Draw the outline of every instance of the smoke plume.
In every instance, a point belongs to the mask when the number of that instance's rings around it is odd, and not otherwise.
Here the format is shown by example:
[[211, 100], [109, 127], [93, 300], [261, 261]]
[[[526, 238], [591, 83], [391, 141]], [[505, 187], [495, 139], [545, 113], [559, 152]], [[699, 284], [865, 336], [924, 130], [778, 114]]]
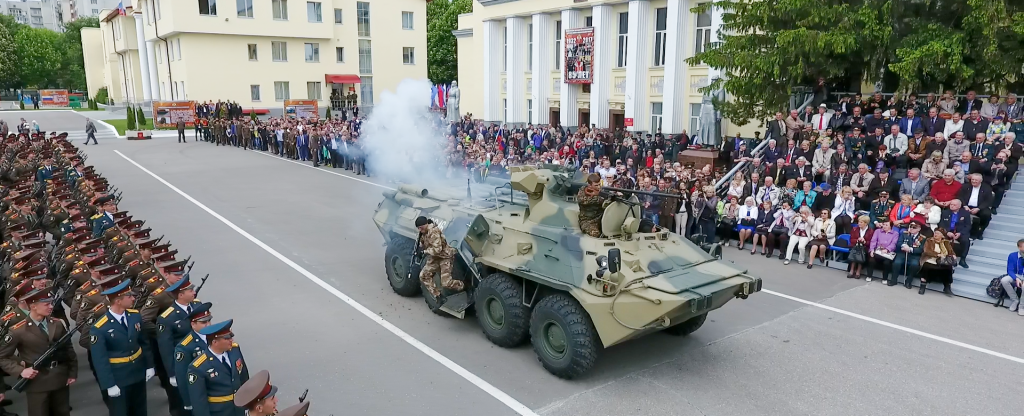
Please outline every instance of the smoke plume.
[[363, 143], [367, 166], [371, 173], [400, 182], [424, 185], [441, 182], [444, 177], [444, 147], [447, 139], [442, 131], [437, 130], [434, 124], [439, 116], [429, 111], [431, 103], [431, 83], [427, 80], [405, 79], [399, 83], [395, 91], [385, 91], [381, 93], [381, 98], [363, 124], [360, 139]]

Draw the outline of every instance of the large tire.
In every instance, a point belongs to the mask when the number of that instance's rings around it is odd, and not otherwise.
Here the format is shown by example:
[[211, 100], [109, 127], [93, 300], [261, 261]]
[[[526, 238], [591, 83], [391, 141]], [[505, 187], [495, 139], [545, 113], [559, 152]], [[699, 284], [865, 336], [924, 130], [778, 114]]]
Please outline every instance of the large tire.
[[418, 276], [407, 276], [411, 267], [411, 263], [415, 242], [409, 239], [402, 237], [393, 237], [389, 243], [385, 252], [385, 268], [389, 283], [394, 292], [399, 295], [405, 297], [412, 297], [421, 293], [421, 285]]
[[530, 317], [530, 308], [523, 305], [523, 288], [517, 279], [505, 273], [498, 272], [491, 275], [482, 280], [475, 294], [475, 303], [479, 325], [485, 335], [493, 344], [506, 348], [513, 348], [523, 344], [529, 339]]
[[707, 317], [707, 313], [703, 313], [703, 314], [693, 317], [677, 325], [665, 329], [664, 332], [675, 336], [686, 336], [698, 330], [705, 322]]
[[592, 368], [596, 361], [600, 345], [592, 320], [577, 300], [565, 293], [557, 293], [544, 298], [536, 305], [532, 314], [530, 330], [533, 347], [543, 367], [552, 374], [563, 379], [573, 379], [585, 373]]

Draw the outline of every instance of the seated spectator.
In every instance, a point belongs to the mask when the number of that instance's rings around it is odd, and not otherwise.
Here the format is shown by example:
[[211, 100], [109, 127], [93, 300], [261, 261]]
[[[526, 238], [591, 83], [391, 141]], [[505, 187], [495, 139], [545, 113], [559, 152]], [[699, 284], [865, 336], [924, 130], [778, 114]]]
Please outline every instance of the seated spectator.
[[892, 286], [896, 284], [901, 274], [905, 276], [904, 286], [908, 289], [912, 288], [913, 281], [916, 279], [919, 273], [921, 264], [921, 257], [923, 253], [925, 236], [921, 235], [921, 225], [916, 222], [910, 222], [907, 226], [907, 230], [901, 234], [897, 242], [897, 252], [893, 260], [892, 272], [890, 275], [889, 285]]
[[804, 206], [811, 207], [814, 203], [818, 193], [812, 190], [812, 181], [805, 181], [802, 185], [802, 190], [796, 193], [794, 201], [794, 207], [797, 209]]
[[872, 199], [876, 198], [879, 192], [884, 191], [891, 195], [895, 196], [899, 194], [899, 182], [896, 180], [891, 178], [889, 170], [884, 168], [878, 170], [869, 190]]
[[914, 204], [920, 204], [929, 193], [930, 187], [930, 181], [921, 177], [921, 170], [917, 168], [909, 170], [906, 178], [901, 181], [899, 191], [901, 196], [905, 194], [911, 195]]
[[780, 199], [780, 189], [775, 184], [774, 179], [770, 176], [764, 178], [764, 186], [758, 189], [755, 198], [755, 200], [762, 203], [767, 201], [771, 203], [772, 207], [778, 206]]
[[922, 202], [914, 208], [915, 218], [926, 225], [930, 229], [934, 231], [941, 219], [942, 209], [934, 204], [934, 199], [927, 195]]
[[814, 221], [813, 214], [809, 207], [804, 206], [799, 208], [799, 212], [792, 217], [789, 235], [789, 242], [787, 246], [784, 265], [790, 264], [794, 249], [799, 249], [798, 263], [803, 265], [805, 257], [807, 244], [809, 243]]
[[719, 212], [720, 218], [717, 228], [717, 234], [721, 241], [725, 241], [727, 246], [731, 246], [731, 238], [734, 229], [738, 223], [738, 217], [739, 209], [738, 198], [731, 195], [727, 197], [728, 202], [721, 205], [721, 208]]
[[945, 169], [943, 173], [942, 179], [934, 182], [931, 186], [929, 195], [933, 197], [937, 205], [944, 208], [949, 206], [950, 201], [957, 198], [961, 188], [962, 184], [954, 179], [956, 173], [954, 169]]
[[894, 286], [896, 283], [895, 279], [890, 280], [890, 276], [892, 269], [893, 260], [896, 254], [896, 244], [900, 234], [894, 231], [888, 217], [883, 217], [879, 219], [879, 227], [874, 230], [868, 252], [869, 261], [866, 276], [866, 280], [870, 282], [875, 268], [882, 270], [883, 280], [890, 286]]
[[868, 164], [862, 163], [858, 167], [858, 172], [854, 174], [851, 180], [851, 188], [855, 193], [860, 209], [867, 207], [870, 203], [872, 198], [869, 192], [871, 184], [874, 179], [874, 175], [869, 172]]
[[989, 184], [983, 182], [983, 176], [980, 174], [971, 174], [969, 177], [970, 181], [969, 186], [962, 187], [957, 198], [962, 201], [964, 206], [969, 210], [972, 216], [972, 220], [971, 239], [983, 240], [983, 234], [988, 225], [991, 220], [991, 207], [994, 200], [994, 194]]
[[763, 255], [767, 254], [768, 235], [769, 235], [768, 229], [773, 223], [775, 210], [771, 202], [767, 200], [761, 203], [757, 213], [758, 217], [755, 221], [755, 232], [753, 236], [753, 246], [751, 251], [751, 255], [756, 254], [756, 248], [759, 241], [761, 242], [762, 246], [761, 254]]
[[737, 217], [738, 221], [738, 230], [739, 236], [738, 246], [739, 251], [744, 249], [745, 241], [753, 236], [756, 226], [756, 222], [758, 218], [758, 210], [753, 197], [747, 197], [744, 201], [744, 205], [739, 208]]
[[820, 256], [821, 263], [825, 264], [825, 255], [829, 247], [835, 243], [836, 235], [836, 224], [831, 218], [831, 211], [827, 210], [821, 210], [819, 216], [814, 221], [813, 225], [809, 234], [812, 238], [809, 244], [809, 252], [807, 268], [812, 269], [814, 260]]
[[785, 188], [780, 191], [780, 199], [784, 200], [788, 200], [793, 207], [796, 208], [794, 203], [796, 196], [798, 192], [796, 179], [788, 179], [785, 184]]
[[[934, 151], [929, 159], [924, 162], [921, 171], [921, 173], [929, 182], [941, 179], [944, 171], [948, 165], [948, 161], [944, 160], [942, 152]], [[928, 190], [930, 191], [930, 186]]]
[[1001, 203], [1010, 180], [1013, 174], [1009, 171], [1007, 160], [1010, 157], [1010, 153], [1007, 149], [999, 152], [990, 167], [990, 177], [989, 182], [993, 191], [994, 196], [991, 211], [992, 216], [997, 215], [997, 210]]
[[[868, 216], [860, 215], [856, 224], [854, 225], [850, 234], [850, 247], [861, 244], [865, 252], [865, 262], [861, 263], [849, 261], [850, 267], [847, 278], [860, 279], [865, 264], [869, 263], [871, 259], [869, 256], [869, 247], [872, 241], [873, 235], [873, 230], [870, 224], [870, 220]], [[871, 278], [870, 274], [867, 275], [869, 282]]]
[[814, 200], [813, 204], [811, 206], [812, 212], [819, 212], [822, 210], [827, 210], [831, 211], [835, 206], [837, 196], [832, 193], [832, 187], [827, 183], [822, 183], [818, 188], [818, 193]]
[[1009, 254], [1007, 259], [1006, 272], [1007, 274], [1001, 277], [1000, 281], [1004, 291], [1011, 301], [1007, 307], [1012, 312], [1017, 311], [1019, 316], [1024, 316], [1024, 308], [1020, 307], [1020, 297], [1017, 293], [1017, 289], [1024, 287], [1024, 239], [1017, 240], [1017, 247], [1018, 251]]
[[807, 166], [807, 160], [802, 156], [797, 159], [795, 164], [787, 168], [785, 173], [787, 180], [792, 179], [796, 180], [798, 186], [802, 186], [803, 182], [812, 180], [812, 171], [811, 167]]
[[890, 210], [890, 220], [895, 227], [905, 229], [910, 225], [913, 219], [913, 212], [915, 208], [909, 195], [904, 195], [896, 205]]
[[960, 267], [969, 268], [966, 262], [966, 258], [969, 252], [970, 246], [970, 232], [971, 228], [970, 213], [967, 209], [963, 207], [959, 199], [953, 199], [950, 204], [949, 207], [942, 212], [938, 227], [947, 231], [946, 236], [954, 245], [959, 262]]
[[853, 194], [853, 190], [848, 186], [842, 189], [837, 195], [834, 201], [831, 211], [831, 216], [834, 220], [836, 224], [836, 230], [838, 234], [848, 234], [850, 230], [853, 219], [856, 212], [855, 201]]
[[743, 196], [744, 188], [746, 184], [744, 177], [740, 174], [736, 174], [733, 178], [729, 185], [727, 192], [727, 196], [731, 197], [734, 196], [737, 198], [741, 198]]
[[768, 229], [768, 240], [766, 257], [771, 257], [776, 247], [780, 250], [779, 257], [780, 260], [784, 258], [784, 249], [788, 244], [793, 217], [797, 215], [792, 208], [790, 200], [783, 200], [780, 204], [780, 208], [774, 211], [773, 220]]
[[943, 285], [943, 292], [948, 296], [954, 296], [951, 289], [953, 265], [957, 263], [955, 254], [952, 246], [949, 240], [945, 238], [946, 231], [940, 227], [936, 229], [932, 236], [925, 241], [923, 254], [921, 260], [922, 269], [927, 273], [922, 273], [919, 291], [920, 296], [925, 293], [928, 281], [940, 281]]
[[889, 198], [889, 194], [883, 191], [879, 194], [877, 199], [871, 203], [869, 213], [872, 226], [878, 229], [883, 219], [888, 220], [894, 204]]

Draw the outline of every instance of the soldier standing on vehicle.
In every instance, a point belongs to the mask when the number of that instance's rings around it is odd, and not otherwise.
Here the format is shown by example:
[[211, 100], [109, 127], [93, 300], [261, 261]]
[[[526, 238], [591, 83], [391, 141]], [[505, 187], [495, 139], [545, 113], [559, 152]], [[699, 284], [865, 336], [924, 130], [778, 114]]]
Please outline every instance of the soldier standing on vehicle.
[[464, 289], [462, 281], [454, 280], [451, 274], [455, 249], [448, 245], [441, 230], [430, 220], [422, 215], [415, 220], [415, 224], [419, 231], [419, 243], [424, 253], [427, 257], [419, 276], [421, 281], [434, 298], [438, 300], [436, 305], [443, 305], [445, 298], [435, 284], [434, 276], [439, 270], [441, 277], [441, 285], [445, 288], [458, 293]]
[[577, 195], [577, 202], [579, 206], [579, 225], [582, 231], [592, 237], [600, 237], [601, 233], [601, 219], [607, 200], [605, 197], [601, 196], [601, 180], [600, 175], [593, 173], [588, 176], [586, 186], [580, 189]]

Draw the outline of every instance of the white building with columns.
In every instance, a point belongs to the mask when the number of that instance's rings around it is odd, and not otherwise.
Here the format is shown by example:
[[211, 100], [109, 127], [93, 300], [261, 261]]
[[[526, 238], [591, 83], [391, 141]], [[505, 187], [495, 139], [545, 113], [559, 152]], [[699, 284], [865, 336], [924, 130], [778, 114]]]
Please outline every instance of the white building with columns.
[[[718, 29], [721, 25], [721, 10], [696, 14], [691, 10], [699, 4], [699, 0], [475, 0], [472, 13], [460, 15], [458, 30], [453, 32], [458, 41], [459, 82], [462, 95], [461, 110], [486, 121], [520, 124], [558, 124], [571, 128], [583, 125], [595, 125], [600, 128], [623, 127], [628, 130], [676, 134], [686, 131], [692, 135], [699, 129], [701, 94], [698, 90], [719, 74], [715, 69], [704, 66], [688, 66], [685, 60], [718, 40]], [[565, 48], [566, 30], [592, 28], [593, 43], [592, 72], [590, 83], [565, 83]], [[722, 134], [752, 136], [755, 125], [736, 126], [724, 120]]]

